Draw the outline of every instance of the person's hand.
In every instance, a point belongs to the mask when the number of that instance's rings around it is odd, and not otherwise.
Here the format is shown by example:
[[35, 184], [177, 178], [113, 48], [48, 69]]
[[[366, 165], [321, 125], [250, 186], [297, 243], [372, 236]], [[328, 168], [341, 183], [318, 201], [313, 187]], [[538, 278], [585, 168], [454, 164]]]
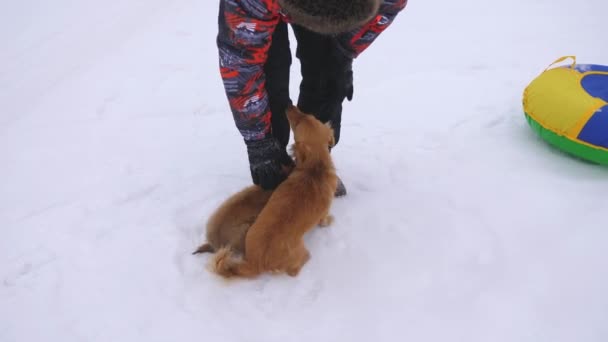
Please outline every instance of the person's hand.
[[264, 190], [271, 190], [276, 188], [287, 176], [293, 167], [294, 163], [285, 150], [274, 137], [270, 136], [261, 140], [251, 141], [246, 142], [252, 180], [254, 184], [261, 186]]

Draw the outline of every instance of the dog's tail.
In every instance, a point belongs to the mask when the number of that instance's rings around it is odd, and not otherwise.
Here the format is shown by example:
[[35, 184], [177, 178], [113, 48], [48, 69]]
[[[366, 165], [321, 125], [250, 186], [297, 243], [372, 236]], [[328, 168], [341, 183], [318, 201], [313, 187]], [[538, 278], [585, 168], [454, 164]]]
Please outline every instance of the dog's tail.
[[253, 278], [262, 273], [259, 268], [246, 260], [238, 260], [227, 246], [219, 249], [212, 262], [213, 271], [221, 276], [225, 278], [241, 277], [248, 278]]
[[209, 243], [205, 243], [199, 247], [192, 253], [193, 255], [203, 253], [214, 253], [215, 251], [215, 249]]

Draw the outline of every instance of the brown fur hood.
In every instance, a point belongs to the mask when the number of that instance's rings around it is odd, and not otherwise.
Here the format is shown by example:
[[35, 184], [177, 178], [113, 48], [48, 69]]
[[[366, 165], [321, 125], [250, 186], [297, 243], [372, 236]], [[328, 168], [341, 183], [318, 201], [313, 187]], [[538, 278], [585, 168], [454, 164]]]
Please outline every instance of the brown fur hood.
[[324, 34], [334, 34], [352, 30], [362, 25], [378, 13], [382, 0], [277, 0], [283, 12], [290, 17], [292, 22], [305, 27], [312, 31]]

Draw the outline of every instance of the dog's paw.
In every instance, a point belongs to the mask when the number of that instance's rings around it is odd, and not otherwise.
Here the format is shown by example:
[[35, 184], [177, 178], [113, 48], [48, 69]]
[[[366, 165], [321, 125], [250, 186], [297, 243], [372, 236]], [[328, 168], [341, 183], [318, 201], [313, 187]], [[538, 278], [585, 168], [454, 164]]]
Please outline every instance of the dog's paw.
[[322, 227], [327, 227], [331, 225], [334, 221], [334, 217], [331, 215], [329, 215], [325, 217], [319, 222], [319, 226]]
[[289, 269], [291, 270], [287, 270], [287, 272], [286, 272], [288, 276], [293, 277], [294, 277], [298, 276], [300, 269]]

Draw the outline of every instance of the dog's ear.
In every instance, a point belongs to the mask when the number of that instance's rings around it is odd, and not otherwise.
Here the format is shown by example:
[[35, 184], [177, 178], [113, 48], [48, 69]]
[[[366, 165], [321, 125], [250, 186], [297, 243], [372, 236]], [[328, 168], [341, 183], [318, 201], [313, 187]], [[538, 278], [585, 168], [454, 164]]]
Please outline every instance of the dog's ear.
[[302, 114], [299, 109], [295, 106], [291, 105], [286, 110], [286, 115], [289, 123], [291, 127], [291, 129], [295, 131], [296, 126], [298, 125], [302, 117]]
[[295, 154], [296, 163], [299, 164], [305, 163], [308, 158], [308, 156], [311, 152], [310, 148], [307, 144], [300, 142], [296, 142], [293, 146], [294, 156]]
[[336, 143], [335, 140], [335, 134], [334, 130], [329, 123], [324, 124], [328, 127], [329, 127], [329, 146], [330, 148], [334, 147]]

